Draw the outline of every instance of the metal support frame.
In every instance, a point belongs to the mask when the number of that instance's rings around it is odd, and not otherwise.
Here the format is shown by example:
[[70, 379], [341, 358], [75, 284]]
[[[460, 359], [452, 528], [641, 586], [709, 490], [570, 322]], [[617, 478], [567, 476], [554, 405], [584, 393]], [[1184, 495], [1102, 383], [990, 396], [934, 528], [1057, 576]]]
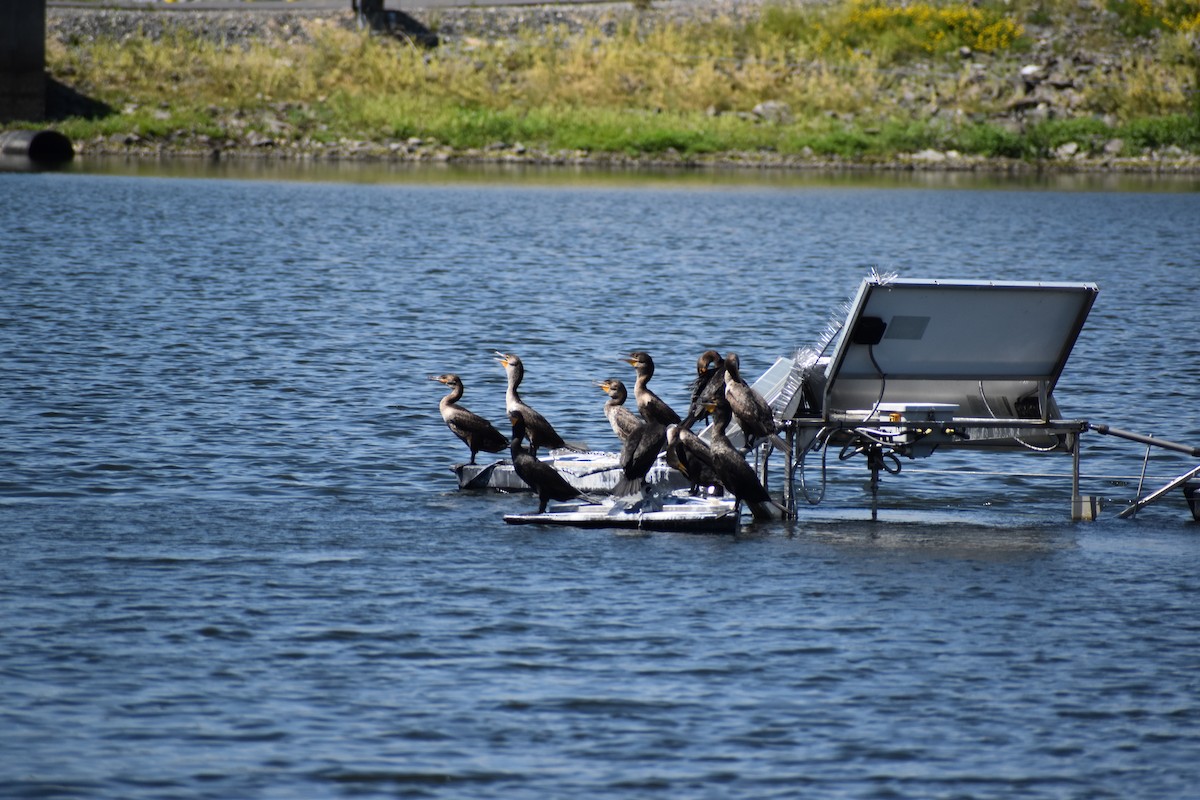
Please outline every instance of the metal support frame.
[[[1055, 419], [1045, 423], [1035, 419], [991, 419], [961, 418], [939, 421], [908, 421], [888, 422], [813, 418], [788, 420], [786, 430], [788, 448], [784, 488], [784, 503], [790, 518], [796, 518], [799, 510], [793, 481], [800, 461], [796, 453], [801, 430], [817, 428], [829, 433], [823, 443], [824, 447], [840, 436], [849, 438], [846, 448], [858, 443], [851, 454], [865, 455], [870, 474], [871, 520], [877, 522], [880, 472], [898, 473], [899, 461], [896, 469], [889, 468], [886, 459], [890, 456], [896, 461], [896, 453], [904, 454], [905, 443], [891, 447], [875, 438], [881, 425], [897, 432], [927, 433], [932, 429], [945, 439], [938, 444], [939, 448], [966, 448], [1020, 450], [1023, 438], [1041, 435], [1061, 438], [1061, 445], [1051, 449], [1072, 453], [1072, 520], [1095, 519], [1098, 509], [1097, 498], [1080, 496], [1080, 435], [1090, 427], [1088, 421]], [[993, 433], [997, 438], [982, 443], [964, 436], [966, 429]]]
[[[1033, 434], [1060, 436], [1063, 442], [1061, 450], [1072, 455], [1071, 490], [1071, 521], [1093, 521], [1099, 516], [1100, 498], [1080, 494], [1082, 434], [1090, 430], [1147, 445], [1147, 460], [1151, 449], [1155, 447], [1200, 457], [1200, 448], [1079, 420], [1052, 420], [1045, 424], [1029, 420], [999, 420], [953, 419], [939, 424], [949, 430], [956, 428], [984, 429], [1013, 435], [1014, 439]], [[867, 427], [861, 423], [814, 418], [788, 420], [785, 424], [787, 449], [785, 456], [784, 505], [791, 520], [798, 516], [798, 503], [795, 488], [795, 475], [801, 463], [797, 449], [803, 428], [818, 428], [831, 434], [825, 437], [822, 446], [829, 446], [829, 442], [839, 434], [854, 436]], [[885, 459], [892, 450], [868, 436], [863, 436], [865, 444], [856, 449], [866, 456], [870, 479], [872, 521], [878, 520], [878, 497], [880, 470], [893, 471], [886, 466]], [[1138, 488], [1138, 498], [1118, 514], [1119, 519], [1133, 517], [1142, 508], [1160, 499], [1176, 488], [1194, 486], [1200, 479], [1200, 465], [1179, 475], [1160, 488], [1143, 497], [1141, 482]], [[886, 423], [897, 430], [929, 428], [930, 422], [902, 422]], [[953, 439], [942, 443], [941, 447], [967, 447], [981, 445]], [[764, 450], [759, 466], [765, 482], [769, 450]], [[1143, 463], [1143, 478], [1147, 468]]]

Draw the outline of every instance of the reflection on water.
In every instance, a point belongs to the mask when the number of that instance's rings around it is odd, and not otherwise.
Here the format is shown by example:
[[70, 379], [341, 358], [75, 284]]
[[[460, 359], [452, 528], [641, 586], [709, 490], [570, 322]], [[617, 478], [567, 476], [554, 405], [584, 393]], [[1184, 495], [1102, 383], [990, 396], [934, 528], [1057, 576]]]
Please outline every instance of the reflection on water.
[[91, 157], [74, 162], [68, 169], [78, 173], [150, 177], [205, 178], [394, 184], [511, 184], [569, 187], [609, 186], [700, 188], [800, 188], [807, 187], [968, 189], [997, 191], [1028, 190], [1128, 192], [1194, 192], [1200, 190], [1200, 174], [1108, 173], [1097, 172], [1005, 174], [971, 171], [933, 170], [807, 169], [714, 167], [648, 168], [549, 165], [379, 162], [375, 161], [293, 161], [262, 159], [219, 160], [171, 158], [160, 161], [114, 157]]

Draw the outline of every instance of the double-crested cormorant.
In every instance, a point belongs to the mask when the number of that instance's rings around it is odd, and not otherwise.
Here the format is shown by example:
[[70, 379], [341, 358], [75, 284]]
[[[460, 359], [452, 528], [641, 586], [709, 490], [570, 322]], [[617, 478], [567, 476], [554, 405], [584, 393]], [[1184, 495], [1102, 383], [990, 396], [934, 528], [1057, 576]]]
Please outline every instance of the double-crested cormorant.
[[518, 393], [518, 388], [524, 376], [524, 368], [521, 360], [516, 354], [506, 354], [497, 352], [498, 359], [506, 370], [508, 381], [506, 393], [506, 412], [510, 415], [516, 412], [522, 416], [530, 445], [531, 454], [536, 456], [538, 449], [543, 446], [552, 449], [565, 448], [569, 446], [542, 415], [522, 401]]
[[641, 424], [641, 420], [631, 411], [624, 404], [627, 398], [627, 391], [622, 381], [612, 378], [596, 383], [609, 397], [604, 406], [604, 413], [618, 439], [624, 442], [630, 433]]
[[612, 493], [616, 498], [642, 494], [645, 488], [645, 478], [666, 444], [666, 428], [655, 420], [641, 421], [628, 435], [623, 444], [620, 456], [620, 465], [622, 469], [622, 477], [613, 489]]
[[707, 405], [713, 420], [710, 446], [713, 468], [723, 486], [748, 506], [756, 520], [786, 519], [786, 511], [771, 498], [742, 454], [732, 446], [726, 434], [726, 428], [732, 417], [732, 413], [728, 403], [720, 399]]
[[685, 424], [668, 426], [667, 431], [666, 460], [668, 465], [682, 473], [690, 481], [692, 493], [696, 493], [701, 485], [710, 486], [720, 482], [713, 468], [711, 451], [708, 444], [697, 435], [687, 428]]
[[643, 419], [657, 423], [663, 427], [681, 422], [679, 415], [646, 386], [654, 374], [654, 363], [650, 355], [643, 351], [635, 351], [625, 360], [636, 369], [637, 376], [634, 393], [639, 412]]
[[683, 424], [688, 429], [695, 420], [707, 418], [708, 413], [704, 408], [704, 403], [715, 398], [723, 385], [724, 361], [718, 351], [710, 349], [701, 354], [697, 360], [696, 366], [697, 376], [691, 384], [691, 401], [687, 418]]
[[765, 398], [745, 382], [740, 375], [740, 362], [737, 354], [729, 352], [724, 359], [724, 395], [733, 415], [737, 420], [749, 446], [758, 438], [769, 436], [776, 433], [777, 427], [772, 410]]
[[569, 484], [553, 466], [538, 459], [521, 444], [528, 434], [523, 416], [517, 412], [510, 412], [509, 417], [513, 432], [510, 449], [514, 472], [538, 494], [539, 500], [538, 514], [544, 513], [549, 500], [564, 501], [581, 496], [581, 492]]
[[495, 453], [505, 450], [509, 443], [506, 437], [502, 434], [486, 419], [457, 404], [464, 392], [464, 386], [459, 376], [455, 374], [444, 374], [437, 376], [429, 376], [430, 380], [438, 381], [450, 387], [450, 392], [441, 399], [439, 406], [441, 416], [451, 431], [469, 447], [471, 454], [469, 464], [475, 464], [476, 455], [480, 450]]

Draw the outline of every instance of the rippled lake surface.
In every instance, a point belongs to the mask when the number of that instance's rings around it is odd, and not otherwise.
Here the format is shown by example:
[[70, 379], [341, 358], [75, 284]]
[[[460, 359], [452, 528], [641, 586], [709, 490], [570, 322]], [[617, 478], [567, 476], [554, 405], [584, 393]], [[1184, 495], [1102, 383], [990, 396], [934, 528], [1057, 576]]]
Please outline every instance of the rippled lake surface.
[[[633, 376], [618, 356], [638, 348], [655, 354], [658, 392], [679, 406], [697, 354], [706, 347], [738, 351], [749, 376], [819, 337], [871, 269], [914, 277], [1097, 282], [1102, 292], [1055, 394], [1066, 415], [1200, 445], [1200, 193], [1195, 185], [888, 181], [488, 174], [210, 177], [84, 171], [0, 176], [0, 796], [19, 798], [580, 797], [633, 798], [1187, 798], [1200, 794], [1200, 530], [1178, 495], [1123, 521], [1115, 513], [1136, 494], [1145, 449], [1099, 436], [1084, 442], [1084, 491], [1107, 501], [1099, 521], [1069, 522], [1070, 458], [937, 456], [884, 479], [879, 523], [870, 524], [864, 469], [830, 470], [825, 501], [790, 524], [749, 525], [736, 537], [505, 526], [503, 513], [533, 509], [529, 496], [459, 493], [449, 466], [467, 455], [436, 413], [444, 388], [426, 374], [458, 371], [470, 409], [502, 420], [504, 376], [493, 350], [519, 352], [528, 369], [523, 395], [572, 438], [614, 448], [594, 379]], [[1195, 459], [1156, 452], [1145, 466], [1147, 489], [1197, 465]]]

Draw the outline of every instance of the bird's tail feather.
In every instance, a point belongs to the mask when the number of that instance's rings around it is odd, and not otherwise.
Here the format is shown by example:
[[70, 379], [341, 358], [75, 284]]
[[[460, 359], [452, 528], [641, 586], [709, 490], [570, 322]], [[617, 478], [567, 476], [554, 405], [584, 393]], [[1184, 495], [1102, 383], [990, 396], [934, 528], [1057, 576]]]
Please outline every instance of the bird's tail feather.
[[756, 521], [770, 521], [787, 520], [786, 508], [772, 500], [763, 500], [765, 501], [748, 502], [747, 505]]
[[619, 498], [639, 495], [643, 494], [646, 486], [644, 478], [629, 478], [624, 476], [618, 480], [611, 493], [613, 497]]

